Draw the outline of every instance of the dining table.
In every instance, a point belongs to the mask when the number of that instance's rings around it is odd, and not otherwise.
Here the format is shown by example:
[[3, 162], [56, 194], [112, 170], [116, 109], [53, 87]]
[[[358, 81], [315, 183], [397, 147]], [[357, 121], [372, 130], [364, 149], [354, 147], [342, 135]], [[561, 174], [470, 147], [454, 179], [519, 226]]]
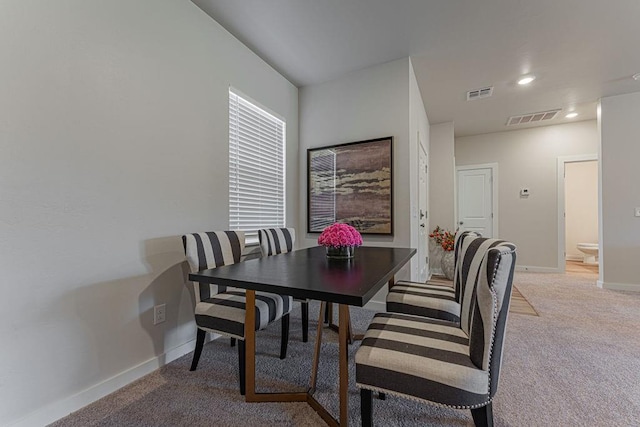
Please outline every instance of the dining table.
[[348, 343], [351, 337], [349, 306], [363, 307], [386, 285], [393, 287], [395, 275], [406, 264], [417, 251], [411, 248], [362, 246], [357, 248], [352, 259], [335, 259], [327, 257], [324, 247], [318, 246], [276, 255], [254, 259], [230, 265], [200, 271], [189, 275], [189, 279], [195, 282], [214, 284], [246, 289], [245, 325], [255, 325], [255, 306], [256, 291], [275, 293], [301, 299], [316, 300], [326, 304], [338, 304], [339, 366], [339, 414], [336, 418], [314, 398], [322, 328], [321, 313], [318, 325], [313, 368], [309, 387], [303, 392], [256, 392], [256, 376], [255, 363], [256, 335], [255, 328], [245, 327], [246, 369], [245, 377], [246, 385], [245, 401], [250, 402], [307, 402], [329, 426], [348, 425]]

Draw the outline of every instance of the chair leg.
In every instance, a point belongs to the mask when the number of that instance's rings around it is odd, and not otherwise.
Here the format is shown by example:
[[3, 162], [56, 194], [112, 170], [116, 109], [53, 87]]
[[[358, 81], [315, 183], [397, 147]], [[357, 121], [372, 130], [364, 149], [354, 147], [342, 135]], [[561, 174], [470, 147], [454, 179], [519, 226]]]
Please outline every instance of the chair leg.
[[281, 319], [281, 325], [282, 329], [281, 334], [281, 342], [280, 359], [286, 359], [287, 348], [289, 336], [289, 314], [285, 314]]
[[230, 345], [231, 347], [235, 347], [236, 343], [236, 339], [234, 338], [230, 338]]
[[309, 313], [309, 306], [308, 302], [302, 302], [301, 304], [302, 318], [302, 333], [303, 339], [302, 337], [303, 342], [308, 342], [308, 335]]
[[493, 427], [493, 422], [492, 403], [490, 402], [485, 406], [475, 409], [471, 409], [472, 416], [476, 427]]
[[199, 328], [197, 330], [197, 338], [196, 345], [190, 371], [194, 371], [196, 370], [203, 347], [206, 335], [206, 331]]
[[362, 389], [360, 390], [361, 406], [361, 418], [363, 427], [373, 427], [372, 418], [372, 390]]
[[324, 323], [327, 324], [330, 322], [329, 317], [329, 305], [332, 303], [327, 303], [325, 307], [324, 319]]
[[238, 340], [238, 352], [239, 372], [239, 376], [240, 394], [244, 396], [246, 391], [245, 373], [246, 365], [245, 361], [246, 359], [245, 344], [245, 340]]

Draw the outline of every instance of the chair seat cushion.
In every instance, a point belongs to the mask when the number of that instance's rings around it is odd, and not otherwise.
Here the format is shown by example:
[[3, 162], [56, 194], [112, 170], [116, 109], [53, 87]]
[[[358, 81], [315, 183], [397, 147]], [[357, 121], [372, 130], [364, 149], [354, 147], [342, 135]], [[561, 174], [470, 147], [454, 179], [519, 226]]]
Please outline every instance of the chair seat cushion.
[[459, 326], [448, 322], [408, 315], [392, 313], [380, 313], [375, 315], [356, 354], [356, 384], [361, 388], [383, 391], [404, 396], [457, 407], [464, 408], [485, 404], [489, 401], [489, 372], [477, 368], [472, 362], [469, 356], [469, 339]]
[[[241, 339], [245, 337], [244, 327], [246, 302], [245, 290], [232, 288], [228, 288], [226, 292], [217, 294], [196, 304], [195, 311], [196, 324], [203, 329]], [[289, 313], [292, 307], [292, 297], [263, 292], [256, 292], [256, 315], [255, 330], [260, 330], [264, 328], [270, 323]]]
[[458, 323], [460, 320], [460, 304], [456, 301], [455, 290], [450, 286], [437, 284], [409, 282], [407, 281], [398, 281], [391, 289], [388, 294], [386, 301], [387, 311], [391, 312], [415, 315], [437, 319], [445, 320]]

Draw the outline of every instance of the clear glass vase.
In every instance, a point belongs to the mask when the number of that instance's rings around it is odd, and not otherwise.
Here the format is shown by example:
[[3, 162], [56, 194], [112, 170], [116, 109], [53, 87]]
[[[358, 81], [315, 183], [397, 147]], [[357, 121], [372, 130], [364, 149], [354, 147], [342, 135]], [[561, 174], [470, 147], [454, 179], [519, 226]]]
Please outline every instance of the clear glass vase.
[[341, 247], [325, 246], [327, 258], [336, 259], [349, 259], [354, 257], [355, 247], [353, 246], [343, 246]]

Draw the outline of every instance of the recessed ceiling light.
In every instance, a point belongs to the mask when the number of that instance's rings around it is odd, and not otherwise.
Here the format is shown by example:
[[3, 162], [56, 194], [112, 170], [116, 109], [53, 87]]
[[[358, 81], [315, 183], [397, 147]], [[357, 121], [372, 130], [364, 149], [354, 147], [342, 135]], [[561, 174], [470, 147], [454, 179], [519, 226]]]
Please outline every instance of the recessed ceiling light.
[[569, 113], [564, 117], [571, 119], [574, 118], [578, 116], [578, 113], [574, 112], [571, 112]]
[[531, 75], [527, 76], [525, 76], [521, 78], [518, 82], [519, 85], [525, 85], [529, 84], [533, 81], [535, 80], [535, 76]]
[[640, 81], [640, 73], [637, 73], [633, 75], [632, 78], [637, 81]]

